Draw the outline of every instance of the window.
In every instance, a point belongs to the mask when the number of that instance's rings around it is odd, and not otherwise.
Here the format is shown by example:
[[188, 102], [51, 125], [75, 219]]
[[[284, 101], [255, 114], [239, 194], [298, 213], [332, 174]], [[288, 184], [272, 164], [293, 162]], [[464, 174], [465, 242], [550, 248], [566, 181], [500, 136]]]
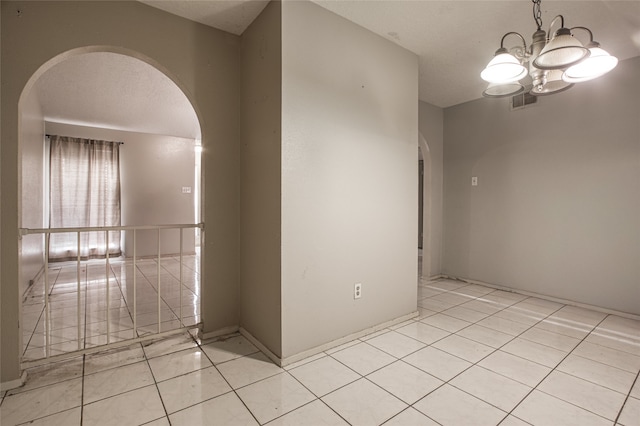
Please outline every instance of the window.
[[[119, 161], [119, 142], [114, 142], [58, 136], [50, 136], [50, 228], [121, 226], [120, 180]], [[76, 233], [51, 234], [49, 257], [50, 261], [76, 260], [78, 255], [78, 242]], [[80, 255], [82, 259], [104, 258], [107, 253], [105, 232], [83, 232], [81, 236], [80, 246], [81, 250]], [[110, 231], [109, 236], [109, 256], [121, 256], [120, 231]]]

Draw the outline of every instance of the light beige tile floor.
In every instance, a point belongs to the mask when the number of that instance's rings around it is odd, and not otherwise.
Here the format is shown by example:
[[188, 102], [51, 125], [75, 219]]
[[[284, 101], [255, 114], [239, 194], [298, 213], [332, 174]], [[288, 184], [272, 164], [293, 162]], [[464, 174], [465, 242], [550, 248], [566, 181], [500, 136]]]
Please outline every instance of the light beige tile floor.
[[640, 321], [450, 280], [437, 280], [418, 284], [419, 304], [426, 307], [418, 318], [334, 348], [282, 369], [277, 366], [241, 335], [232, 335], [216, 341], [200, 341], [188, 333], [157, 341], [79, 357], [30, 370], [27, 386], [0, 395], [0, 423], [4, 426], [25, 423], [47, 425], [105, 425], [112, 424], [189, 425], [211, 424], [222, 425], [499, 425], [640, 425]]

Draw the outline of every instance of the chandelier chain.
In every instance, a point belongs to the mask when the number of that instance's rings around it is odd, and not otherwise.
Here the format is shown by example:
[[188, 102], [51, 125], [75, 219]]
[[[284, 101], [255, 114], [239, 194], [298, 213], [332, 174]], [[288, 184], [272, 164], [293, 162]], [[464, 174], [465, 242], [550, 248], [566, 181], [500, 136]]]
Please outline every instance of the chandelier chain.
[[541, 4], [541, 0], [532, 0], [533, 4], [533, 15], [534, 19], [536, 22], [537, 26], [537, 30], [541, 30], [542, 26], [542, 19]]

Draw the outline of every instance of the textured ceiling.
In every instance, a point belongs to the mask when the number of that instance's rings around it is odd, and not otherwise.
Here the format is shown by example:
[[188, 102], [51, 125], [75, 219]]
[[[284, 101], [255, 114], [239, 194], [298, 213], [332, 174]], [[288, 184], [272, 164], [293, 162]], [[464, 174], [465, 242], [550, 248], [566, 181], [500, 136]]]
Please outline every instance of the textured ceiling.
[[[486, 85], [478, 76], [499, 46], [502, 35], [509, 31], [519, 31], [529, 42], [531, 35], [536, 29], [532, 14], [532, 2], [528, 0], [471, 1], [453, 0], [441, 1], [423, 0], [312, 0], [317, 4], [417, 54], [420, 66], [419, 99], [441, 107], [447, 107], [479, 98]], [[594, 38], [621, 60], [640, 55], [640, 1], [565, 0], [561, 1], [542, 0], [543, 29], [547, 29], [554, 16], [564, 14], [566, 26], [586, 26], [594, 32]], [[207, 1], [179, 0], [144, 1], [144, 3], [207, 25], [240, 35], [266, 5], [265, 1], [240, 0], [228, 1], [211, 0]], [[586, 32], [576, 36], [585, 42]]]
[[[532, 4], [530, 0], [473, 1], [391, 0], [314, 0], [317, 4], [417, 54], [419, 58], [419, 99], [440, 107], [447, 107], [479, 98], [486, 85], [478, 76], [498, 47], [503, 34], [509, 31], [519, 31], [528, 41], [536, 28], [532, 16]], [[186, 97], [166, 76], [142, 61], [111, 53], [91, 53], [72, 58], [57, 65], [43, 75], [36, 87], [47, 119], [51, 120], [193, 138], [199, 138], [199, 128], [196, 116]], [[588, 26], [604, 48], [621, 60], [640, 55], [640, 1], [565, 0], [561, 1], [542, 1], [543, 30], [547, 28], [554, 16], [563, 13], [566, 26]], [[143, 0], [146, 4], [206, 25], [240, 35], [267, 5], [268, 1], [238, 0], [226, 1], [216, 0]], [[585, 33], [576, 33], [577, 37], [585, 41]], [[514, 41], [507, 40], [507, 46], [513, 46]]]
[[[536, 28], [532, 12], [532, 2], [527, 0], [499, 1], [403, 1], [385, 0], [335, 1], [315, 0], [316, 3], [406, 48], [419, 56], [419, 99], [440, 107], [447, 107], [479, 98], [486, 85], [478, 76], [500, 45], [500, 39], [506, 32], [516, 31], [522, 34], [529, 43]], [[640, 55], [640, 1], [546, 1], [542, 0], [543, 30], [547, 29], [555, 15], [564, 14], [566, 27], [586, 26], [594, 32], [595, 39], [601, 43], [603, 48], [620, 59], [624, 59]], [[506, 40], [506, 47], [515, 46], [518, 38], [511, 38]], [[584, 42], [588, 41], [585, 32], [576, 32], [576, 36]]]
[[260, 13], [264, 8], [268, 4], [269, 0], [154, 0], [139, 0], [141, 2], [168, 12], [236, 35], [240, 35]]
[[171, 80], [158, 70], [144, 62], [128, 56], [113, 53], [101, 52], [84, 54], [72, 57], [54, 66], [45, 72], [37, 82], [35, 88], [46, 120], [66, 123], [183, 137], [193, 139], [200, 138], [200, 129], [196, 114], [186, 96]]

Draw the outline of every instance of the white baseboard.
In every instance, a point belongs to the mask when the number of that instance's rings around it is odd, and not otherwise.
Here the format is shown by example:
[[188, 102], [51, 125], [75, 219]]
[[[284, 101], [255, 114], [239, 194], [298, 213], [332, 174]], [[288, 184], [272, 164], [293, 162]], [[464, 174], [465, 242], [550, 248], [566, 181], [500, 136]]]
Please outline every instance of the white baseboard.
[[386, 328], [399, 324], [415, 317], [419, 316], [419, 312], [416, 311], [388, 321], [384, 322], [360, 331], [348, 335], [319, 346], [312, 348], [286, 358], [282, 359], [281, 364], [282, 367], [289, 365], [325, 351], [349, 342]]
[[0, 383], [0, 392], [3, 392], [21, 387], [22, 386], [26, 383], [27, 377], [27, 371], [23, 370], [20, 378], [11, 381], [5, 382]]
[[283, 367], [305, 359], [330, 349], [360, 338], [375, 332], [403, 322], [418, 316], [420, 312], [416, 311], [394, 319], [345, 336], [285, 358], [279, 357], [267, 348], [247, 330], [241, 327], [240, 333], [263, 352], [278, 366]]
[[455, 280], [465, 282], [471, 284], [476, 284], [496, 289], [520, 294], [562, 304], [573, 306], [622, 317], [636, 320], [640, 320], [640, 315], [624, 312], [589, 304], [574, 301], [529, 291], [476, 280], [446, 275], [442, 275], [442, 278]]
[[229, 326], [224, 328], [209, 332], [203, 333], [201, 328], [198, 333], [198, 338], [202, 340], [206, 340], [226, 335], [238, 332], [240, 326], [234, 325], [236, 326]]
[[264, 345], [250, 333], [244, 328], [240, 327], [239, 332], [248, 340], [261, 351], [277, 365], [282, 367], [282, 361], [280, 357], [275, 354]]

